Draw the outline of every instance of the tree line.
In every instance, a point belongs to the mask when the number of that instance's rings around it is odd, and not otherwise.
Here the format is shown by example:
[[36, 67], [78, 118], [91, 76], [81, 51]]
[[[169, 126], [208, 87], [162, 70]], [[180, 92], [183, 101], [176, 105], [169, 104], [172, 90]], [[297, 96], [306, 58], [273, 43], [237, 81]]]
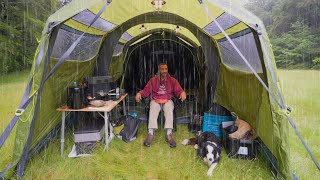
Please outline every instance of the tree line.
[[245, 7], [260, 18], [264, 23], [267, 29], [274, 52], [275, 57], [278, 67], [283, 68], [309, 68], [320, 69], [320, 0], [249, 0]]
[[[273, 48], [278, 67], [285, 68], [320, 68], [320, 1], [316, 0], [249, 0], [245, 7], [259, 17], [264, 23], [267, 29]], [[0, 75], [15, 71], [19, 71], [30, 68], [33, 62], [34, 54], [41, 36], [43, 26], [47, 18], [59, 8], [60, 1], [56, 0], [19, 0], [15, 1], [1, 0], [0, 3]]]
[[13, 1], [5, 0], [1, 0], [0, 3], [0, 75], [15, 71], [19, 71], [30, 68], [33, 62], [34, 54], [38, 45], [38, 43], [41, 37], [41, 33], [43, 29], [43, 26], [49, 16], [58, 9], [59, 5], [59, 0], [19, 0]]

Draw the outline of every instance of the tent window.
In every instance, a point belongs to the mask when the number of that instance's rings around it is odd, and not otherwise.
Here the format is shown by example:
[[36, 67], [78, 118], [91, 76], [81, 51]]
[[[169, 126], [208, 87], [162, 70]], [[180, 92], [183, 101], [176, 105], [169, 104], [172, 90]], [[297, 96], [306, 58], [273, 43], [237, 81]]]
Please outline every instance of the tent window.
[[[227, 13], [223, 13], [222, 15], [217, 18], [218, 23], [220, 24], [223, 29], [227, 29], [239, 23], [241, 21], [231, 15]], [[210, 34], [212, 36], [221, 32], [219, 28], [218, 28], [214, 22], [213, 20], [211, 23], [209, 23], [205, 28], [204, 26], [204, 30]]]
[[[102, 38], [102, 36], [93, 35], [87, 34], [85, 34], [80, 41], [73, 51], [70, 55], [68, 59], [71, 60], [83, 61], [86, 60], [93, 58], [98, 52], [98, 48]], [[66, 28], [62, 29], [59, 29], [58, 35], [54, 45], [52, 56], [54, 58], [60, 58], [67, 50], [72, 44], [75, 41], [79, 38], [81, 32], [77, 31], [73, 29], [73, 31], [70, 31], [71, 28], [67, 30]]]
[[[91, 12], [87, 10], [85, 10], [83, 11], [72, 18], [72, 19], [88, 26], [89, 26], [93, 19], [94, 19], [95, 16], [96, 15]], [[106, 32], [114, 28], [116, 25], [101, 18], [98, 18], [93, 24], [91, 27], [104, 31], [106, 31]]]
[[[236, 36], [236, 37], [232, 39], [235, 44], [246, 58], [250, 64], [258, 73], [262, 73], [262, 69], [260, 57], [258, 51], [254, 37], [252, 31], [251, 33], [243, 35], [244, 36]], [[240, 56], [234, 49], [227, 39], [226, 41], [218, 42], [222, 54], [223, 62], [227, 65], [231, 67], [242, 71], [251, 72], [251, 70], [247, 66]]]

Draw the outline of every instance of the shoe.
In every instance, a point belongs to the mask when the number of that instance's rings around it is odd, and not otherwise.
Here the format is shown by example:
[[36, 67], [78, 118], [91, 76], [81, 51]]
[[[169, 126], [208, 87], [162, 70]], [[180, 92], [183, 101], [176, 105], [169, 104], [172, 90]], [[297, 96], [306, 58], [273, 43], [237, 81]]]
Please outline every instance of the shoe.
[[154, 135], [148, 133], [148, 134], [144, 142], [144, 146], [149, 147], [151, 146], [154, 136]]
[[166, 141], [169, 145], [171, 149], [172, 148], [176, 147], [176, 143], [173, 138], [172, 134], [168, 134], [170, 135], [166, 135]]

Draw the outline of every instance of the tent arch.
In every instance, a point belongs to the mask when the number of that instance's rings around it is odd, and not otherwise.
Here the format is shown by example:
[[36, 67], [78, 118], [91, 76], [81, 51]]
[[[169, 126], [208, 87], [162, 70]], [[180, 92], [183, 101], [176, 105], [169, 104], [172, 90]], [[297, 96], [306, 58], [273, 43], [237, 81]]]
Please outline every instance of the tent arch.
[[[96, 75], [106, 75], [109, 68], [112, 57], [113, 52], [115, 47], [123, 33], [133, 26], [144, 23], [155, 23], [153, 22], [161, 23], [165, 23], [177, 25], [186, 28], [197, 37], [200, 43], [203, 48], [203, 52], [205, 60], [204, 66], [200, 68], [205, 71], [205, 88], [210, 84], [213, 92], [209, 93], [213, 95], [217, 82], [221, 59], [219, 53], [217, 49], [217, 43], [202, 29], [196, 25], [184, 18], [172, 13], [164, 12], [159, 13], [155, 12], [148, 13], [142, 14], [132, 18], [117, 27], [108, 33], [101, 48], [100, 52], [101, 52], [97, 60], [97, 64]], [[206, 88], [204, 93], [205, 97], [208, 94]]]
[[[159, 28], [155, 29], [153, 29], [143, 33], [138, 36], [135, 37], [126, 43], [124, 48], [123, 49], [124, 52], [123, 57], [124, 64], [127, 64], [128, 58], [127, 54], [131, 54], [133, 50], [129, 51], [129, 47], [133, 45], [134, 44], [139, 43], [142, 41], [137, 42], [138, 40], [153, 34], [153, 33], [160, 32], [173, 33], [175, 32], [169, 29]], [[182, 34], [177, 33], [174, 35], [181, 38], [192, 46], [193, 46], [193, 49], [189, 48], [186, 43], [182, 41], [181, 42], [174, 40], [176, 39], [170, 39], [173, 41], [179, 44], [180, 44], [190, 51], [191, 53], [197, 61], [195, 61], [196, 65], [197, 65], [196, 68], [199, 69], [200, 61], [199, 57], [196, 57], [195, 52], [197, 48], [197, 44], [195, 43], [187, 37]], [[166, 40], [171, 40], [167, 38], [166, 38]], [[151, 40], [147, 41], [150, 42]], [[153, 39], [156, 40], [158, 39]], [[124, 70], [126, 69], [125, 67]]]
[[[200, 62], [198, 53], [200, 53], [200, 51], [194, 42], [189, 39], [181, 40], [183, 35], [178, 38], [176, 33], [169, 29], [164, 29], [160, 28], [158, 29], [154, 29], [148, 32], [143, 33], [140, 37], [137, 37], [131, 40], [125, 45], [124, 50], [123, 57], [119, 59], [124, 61], [123, 66], [123, 73], [122, 78], [121, 87], [125, 85], [127, 90], [127, 84], [131, 84], [131, 81], [123, 81], [128, 77], [126, 77], [133, 65], [131, 61], [134, 60], [131, 56], [132, 54], [136, 54], [136, 51], [141, 51], [140, 56], [142, 58], [135, 58], [140, 62], [136, 64], [143, 64], [144, 61], [147, 61], [148, 67], [153, 66], [157, 66], [153, 60], [160, 58], [156, 55], [151, 55], [145, 52], [151, 52], [144, 49], [154, 47], [151, 53], [162, 51], [160, 57], [164, 57], [165, 51], [169, 51], [174, 54], [166, 56], [166, 60], [170, 68], [168, 69], [174, 74], [170, 74], [172, 75], [176, 74], [176, 79], [180, 80], [181, 85], [188, 89], [191, 87], [199, 89], [199, 84], [200, 74], [199, 68]], [[181, 78], [181, 74], [184, 78], [189, 74], [185, 74], [190, 71], [190, 67], [186, 66], [186, 62], [189, 66], [192, 65], [194, 72], [192, 76], [194, 78], [187, 79]], [[148, 37], [136, 43], [135, 43], [137, 39], [142, 37]], [[143, 77], [143, 82], [149, 79], [149, 77]], [[136, 68], [135, 72], [140, 70], [142, 68]], [[142, 88], [141, 85], [146, 85], [143, 83], [137, 87]], [[186, 58], [181, 58], [187, 54]], [[149, 72], [150, 75], [155, 73]], [[157, 44], [162, 44], [158, 47]], [[144, 59], [147, 57], [149, 59]], [[193, 43], [193, 46], [190, 44]], [[186, 42], [188, 41], [191, 43]]]

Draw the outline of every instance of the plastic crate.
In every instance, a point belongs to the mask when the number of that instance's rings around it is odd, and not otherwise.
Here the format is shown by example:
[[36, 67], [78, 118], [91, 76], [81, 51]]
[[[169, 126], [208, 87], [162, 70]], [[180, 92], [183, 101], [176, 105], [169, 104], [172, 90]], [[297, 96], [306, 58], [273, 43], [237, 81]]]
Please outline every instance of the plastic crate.
[[257, 140], [251, 139], [244, 139], [246, 138], [240, 139], [235, 139], [229, 138], [229, 131], [228, 133], [226, 129], [223, 129], [223, 145], [225, 149], [228, 156], [229, 157], [234, 158], [247, 159], [251, 159], [255, 158], [257, 154], [256, 141]]
[[228, 121], [232, 121], [235, 119], [231, 116], [223, 116], [211, 114], [207, 112], [204, 112], [204, 116], [203, 120], [202, 131], [204, 132], [208, 131], [214, 133], [217, 137], [221, 138], [223, 133], [222, 128], [222, 122]]

